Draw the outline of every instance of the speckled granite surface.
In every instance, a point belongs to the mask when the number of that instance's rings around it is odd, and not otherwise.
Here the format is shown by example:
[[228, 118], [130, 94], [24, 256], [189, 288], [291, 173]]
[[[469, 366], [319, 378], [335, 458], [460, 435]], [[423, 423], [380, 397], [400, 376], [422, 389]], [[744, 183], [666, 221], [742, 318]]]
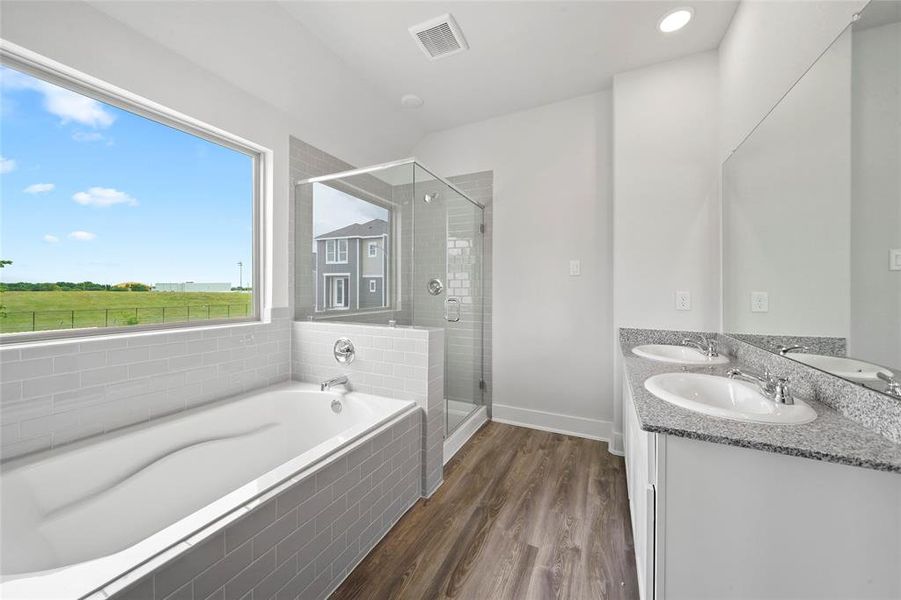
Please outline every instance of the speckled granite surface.
[[785, 336], [753, 334], [742, 334], [730, 333], [729, 336], [772, 352], [778, 352], [781, 346], [791, 347], [796, 345], [807, 346], [808, 352], [823, 355], [845, 357], [847, 344], [846, 338], [836, 337]]
[[[644, 388], [644, 382], [648, 377], [661, 373], [682, 371], [724, 375], [727, 370], [736, 366], [755, 369], [760, 366], [742, 360], [742, 355], [748, 353], [747, 349], [739, 349], [739, 361], [717, 366], [688, 366], [653, 361], [638, 357], [631, 352], [632, 347], [645, 343], [678, 343], [691, 332], [621, 329], [620, 338], [626, 380], [630, 386], [642, 429], [652, 432], [767, 451], [884, 471], [901, 473], [901, 444], [849, 418], [822, 402], [815, 400], [815, 387], [798, 381], [794, 392], [812, 406], [819, 416], [814, 422], [803, 425], [770, 425], [745, 423], [707, 416], [674, 406], [656, 397]], [[744, 344], [763, 354], [792, 365], [803, 366], [795, 362]], [[721, 341], [729, 345], [729, 339], [721, 337]], [[768, 360], [761, 355], [758, 360]], [[736, 347], [728, 347], [727, 353]], [[842, 384], [847, 382], [834, 378]], [[773, 369], [780, 374], [782, 369]]]
[[728, 355], [735, 357], [741, 363], [759, 371], [767, 368], [776, 375], [790, 379], [793, 390], [805, 398], [811, 397], [837, 411], [844, 416], [885, 437], [897, 444], [901, 444], [901, 399], [895, 398], [785, 357], [774, 354], [726, 335], [719, 335], [719, 344]]

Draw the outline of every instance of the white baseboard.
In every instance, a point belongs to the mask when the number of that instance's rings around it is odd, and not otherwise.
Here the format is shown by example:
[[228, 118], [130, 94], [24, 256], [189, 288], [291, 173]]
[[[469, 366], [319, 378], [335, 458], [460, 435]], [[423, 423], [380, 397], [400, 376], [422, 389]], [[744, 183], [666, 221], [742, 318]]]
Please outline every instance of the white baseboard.
[[619, 456], [624, 456], [624, 448], [622, 432], [613, 432], [611, 441], [608, 444], [608, 451], [612, 454]]
[[606, 442], [611, 453], [622, 455], [622, 439], [619, 433], [619, 447], [616, 446], [616, 436], [613, 436], [612, 422], [517, 407], [494, 403], [492, 407], [492, 420], [501, 423], [568, 435]]
[[486, 406], [481, 406], [475, 411], [462, 423], [453, 432], [444, 442], [443, 461], [445, 466], [451, 459], [482, 425], [488, 421]]

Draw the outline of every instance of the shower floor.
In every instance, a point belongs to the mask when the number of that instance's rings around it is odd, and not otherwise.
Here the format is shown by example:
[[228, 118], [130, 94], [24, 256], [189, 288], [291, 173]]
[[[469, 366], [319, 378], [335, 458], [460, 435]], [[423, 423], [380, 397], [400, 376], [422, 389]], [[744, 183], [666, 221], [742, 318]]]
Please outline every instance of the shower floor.
[[448, 435], [452, 432], [479, 406], [470, 401], [447, 399], [446, 403], [447, 409], [447, 425], [446, 434]]

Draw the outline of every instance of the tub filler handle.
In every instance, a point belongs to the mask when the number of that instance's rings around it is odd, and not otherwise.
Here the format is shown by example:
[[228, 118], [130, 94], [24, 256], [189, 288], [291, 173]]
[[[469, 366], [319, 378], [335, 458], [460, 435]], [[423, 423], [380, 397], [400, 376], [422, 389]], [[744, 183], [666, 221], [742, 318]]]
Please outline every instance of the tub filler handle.
[[353, 362], [355, 358], [355, 348], [353, 343], [350, 339], [343, 337], [337, 340], [334, 345], [333, 352], [335, 358], [338, 363], [345, 364], [349, 364]]

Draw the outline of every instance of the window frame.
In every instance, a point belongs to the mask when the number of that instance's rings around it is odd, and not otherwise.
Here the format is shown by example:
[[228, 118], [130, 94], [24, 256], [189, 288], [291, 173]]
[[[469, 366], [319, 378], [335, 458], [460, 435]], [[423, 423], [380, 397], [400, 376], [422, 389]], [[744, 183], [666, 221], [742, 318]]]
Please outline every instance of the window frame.
[[0, 346], [36, 342], [61, 341], [100, 337], [121, 337], [159, 332], [170, 332], [271, 322], [271, 306], [263, 299], [271, 296], [271, 266], [266, 257], [271, 253], [271, 217], [273, 209], [274, 174], [273, 170], [274, 154], [272, 150], [185, 114], [4, 40], [0, 39], [0, 64], [87, 97], [110, 105], [209, 142], [249, 156], [252, 160], [252, 196], [251, 200], [252, 240], [251, 315], [242, 318], [195, 321], [112, 327], [53, 330], [0, 334]]
[[377, 283], [375, 279], [370, 277], [369, 282], [369, 293], [376, 293], [377, 291]]
[[[349, 264], [349, 238], [325, 238], [326, 246], [326, 264]], [[342, 252], [341, 247], [343, 242], [344, 247], [343, 252], [344, 257], [342, 261], [341, 256]], [[331, 254], [332, 258], [328, 258]]]
[[367, 244], [367, 258], [376, 258], [378, 254], [378, 242], [373, 241], [369, 241]]

